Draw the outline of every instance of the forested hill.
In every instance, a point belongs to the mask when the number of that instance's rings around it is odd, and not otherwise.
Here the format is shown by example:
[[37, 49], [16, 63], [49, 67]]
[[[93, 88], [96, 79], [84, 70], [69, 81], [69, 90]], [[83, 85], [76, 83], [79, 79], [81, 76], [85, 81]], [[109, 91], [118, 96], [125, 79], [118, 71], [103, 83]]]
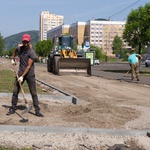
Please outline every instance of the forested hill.
[[4, 38], [5, 51], [9, 50], [14, 47], [17, 47], [18, 44], [21, 44], [21, 39], [23, 34], [27, 34], [26, 33], [31, 35], [31, 43], [34, 48], [35, 44], [38, 42], [39, 36], [38, 38], [39, 32], [40, 31], [34, 30], [30, 31], [21, 32], [17, 34], [12, 35], [8, 37]]

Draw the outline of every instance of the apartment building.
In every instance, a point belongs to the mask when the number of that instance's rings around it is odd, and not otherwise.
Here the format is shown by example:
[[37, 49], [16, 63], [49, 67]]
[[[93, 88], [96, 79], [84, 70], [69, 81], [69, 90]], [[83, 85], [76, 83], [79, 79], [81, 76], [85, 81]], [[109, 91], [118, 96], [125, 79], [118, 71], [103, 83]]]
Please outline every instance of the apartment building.
[[51, 30], [47, 31], [47, 38], [49, 39], [53, 39], [54, 36], [56, 36], [68, 34], [72, 35], [75, 39], [78, 45], [82, 45], [84, 35], [85, 25], [87, 23], [83, 22], [77, 22], [75, 23], [74, 23], [70, 25], [62, 25], [55, 28]]
[[61, 25], [48, 31], [47, 32], [47, 39], [53, 39], [54, 37], [55, 36], [64, 35], [68, 33], [69, 33], [70, 25]]
[[[105, 53], [107, 55], [111, 55], [113, 52], [112, 47], [112, 43], [116, 35], [122, 38], [124, 27], [125, 29], [125, 21], [108, 21], [94, 20], [90, 20], [86, 22], [86, 24], [84, 36], [90, 43], [91, 44], [99, 47], [102, 48], [104, 54]], [[125, 47], [128, 45], [124, 45]]]
[[45, 40], [47, 40], [47, 31], [48, 31], [54, 28], [64, 24], [64, 16], [54, 14], [47, 11], [43, 11], [40, 13], [40, 17], [39, 30], [39, 39], [40, 41]]
[[77, 22], [75, 23], [74, 23], [70, 25], [69, 34], [73, 36], [75, 38], [76, 42], [78, 45], [79, 46], [81, 46], [83, 42], [84, 35], [86, 22]]
[[[90, 46], [91, 44], [99, 47], [102, 48], [104, 54], [105, 53], [107, 55], [112, 55], [113, 53], [112, 47], [112, 43], [114, 39], [114, 38], [117, 34], [120, 38], [122, 38], [124, 27], [125, 29], [125, 21], [120, 21], [94, 20], [90, 20], [86, 22], [77, 22], [67, 26], [65, 25], [63, 25], [48, 31], [47, 33], [47, 37], [52, 39], [54, 36], [55, 35], [63, 35], [67, 33], [68, 33], [71, 35], [75, 38], [79, 48], [82, 44], [83, 43], [89, 42]], [[127, 45], [128, 44], [124, 43], [124, 47], [127, 47]]]

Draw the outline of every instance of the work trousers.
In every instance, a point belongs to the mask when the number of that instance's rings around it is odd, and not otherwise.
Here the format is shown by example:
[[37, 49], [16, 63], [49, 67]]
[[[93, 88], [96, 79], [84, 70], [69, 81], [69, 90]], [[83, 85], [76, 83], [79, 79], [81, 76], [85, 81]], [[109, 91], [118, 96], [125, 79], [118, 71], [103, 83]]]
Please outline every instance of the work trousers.
[[[33, 76], [25, 76], [23, 81], [22, 84], [23, 86], [24, 81], [26, 81], [28, 85], [32, 98], [33, 102], [33, 106], [34, 106], [36, 112], [39, 112], [40, 110], [39, 105], [38, 98], [36, 90], [36, 86], [35, 75], [31, 75]], [[20, 91], [20, 86], [17, 80], [17, 77], [14, 83], [14, 88], [12, 98], [12, 108], [13, 108], [15, 109], [17, 105], [18, 101], [18, 95]]]
[[135, 64], [131, 64], [132, 76], [132, 80], [136, 77], [138, 80], [139, 78], [139, 72], [138, 67], [138, 63], [133, 63]]

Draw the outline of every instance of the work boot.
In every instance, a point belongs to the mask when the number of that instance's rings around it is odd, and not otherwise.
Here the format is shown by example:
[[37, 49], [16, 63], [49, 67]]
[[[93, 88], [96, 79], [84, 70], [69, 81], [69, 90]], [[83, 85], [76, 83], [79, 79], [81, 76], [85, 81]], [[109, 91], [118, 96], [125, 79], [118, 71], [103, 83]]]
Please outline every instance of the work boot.
[[10, 115], [15, 113], [15, 109], [14, 108], [10, 108], [8, 113], [5, 115]]
[[34, 114], [36, 114], [36, 116], [41, 117], [45, 116], [44, 115], [38, 111]]

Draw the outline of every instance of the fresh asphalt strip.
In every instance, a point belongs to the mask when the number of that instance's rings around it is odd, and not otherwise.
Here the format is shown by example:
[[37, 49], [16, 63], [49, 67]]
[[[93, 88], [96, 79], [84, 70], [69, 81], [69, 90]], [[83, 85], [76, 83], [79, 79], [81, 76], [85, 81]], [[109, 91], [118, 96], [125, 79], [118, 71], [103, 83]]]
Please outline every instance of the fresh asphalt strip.
[[56, 134], [65, 133], [74, 133], [91, 134], [98, 134], [103, 135], [120, 136], [145, 136], [147, 133], [147, 131], [141, 130], [132, 130], [116, 129], [108, 129], [92, 128], [79, 128], [63, 127], [56, 127], [40, 126], [25, 126], [9, 125], [0, 125], [0, 132], [6, 132], [4, 131], [11, 132], [23, 132], [30, 133], [28, 132], [37, 133], [58, 133]]

